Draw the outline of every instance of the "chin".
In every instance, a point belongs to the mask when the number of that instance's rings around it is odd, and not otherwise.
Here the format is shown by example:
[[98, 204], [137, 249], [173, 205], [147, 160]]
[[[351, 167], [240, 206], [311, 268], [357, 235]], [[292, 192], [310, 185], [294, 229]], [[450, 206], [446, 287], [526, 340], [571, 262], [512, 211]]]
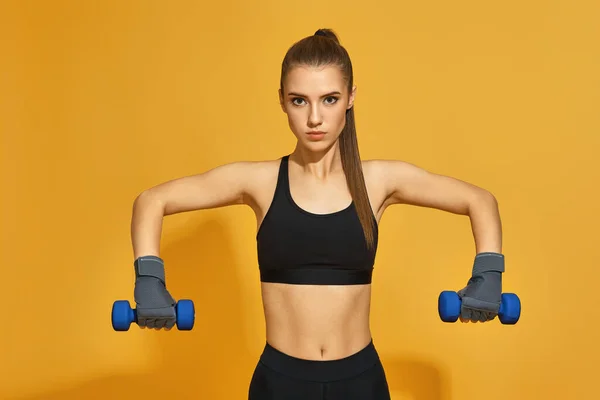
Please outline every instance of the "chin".
[[329, 140], [322, 140], [316, 141], [302, 140], [300, 143], [305, 149], [310, 151], [317, 152], [327, 151], [333, 147], [335, 143]]

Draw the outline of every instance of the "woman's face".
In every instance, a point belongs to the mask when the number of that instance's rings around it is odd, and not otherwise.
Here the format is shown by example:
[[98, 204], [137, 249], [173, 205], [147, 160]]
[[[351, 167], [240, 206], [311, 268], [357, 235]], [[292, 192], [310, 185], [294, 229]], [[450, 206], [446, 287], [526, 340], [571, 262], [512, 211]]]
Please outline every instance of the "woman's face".
[[340, 69], [336, 66], [315, 67], [299, 66], [291, 69], [288, 73], [283, 86], [283, 91], [279, 91], [280, 102], [283, 110], [287, 115], [290, 128], [302, 146], [315, 151], [323, 150], [331, 147], [336, 142], [346, 123], [346, 110], [353, 106], [356, 87], [349, 93]]

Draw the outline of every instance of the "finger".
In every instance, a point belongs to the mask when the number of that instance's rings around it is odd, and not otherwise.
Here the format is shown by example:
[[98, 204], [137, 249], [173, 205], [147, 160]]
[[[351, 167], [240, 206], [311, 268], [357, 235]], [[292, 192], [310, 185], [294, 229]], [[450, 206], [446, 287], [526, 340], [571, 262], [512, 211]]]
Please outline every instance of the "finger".
[[170, 330], [174, 327], [175, 323], [175, 320], [173, 319], [168, 319], [165, 324], [165, 328], [166, 330]]
[[155, 323], [155, 329], [158, 330], [162, 329], [165, 325], [165, 319], [157, 319]]
[[471, 317], [472, 322], [474, 322], [475, 323], [480, 321], [482, 312], [477, 310], [472, 310]]
[[156, 319], [152, 318], [147, 318], [146, 321], [146, 326], [151, 329], [155, 327], [155, 325]]
[[461, 310], [461, 317], [466, 320], [470, 320], [472, 315], [472, 311], [470, 309], [463, 307]]
[[166, 320], [165, 324], [165, 328], [168, 330], [170, 330], [175, 324], [175, 318], [170, 318]]

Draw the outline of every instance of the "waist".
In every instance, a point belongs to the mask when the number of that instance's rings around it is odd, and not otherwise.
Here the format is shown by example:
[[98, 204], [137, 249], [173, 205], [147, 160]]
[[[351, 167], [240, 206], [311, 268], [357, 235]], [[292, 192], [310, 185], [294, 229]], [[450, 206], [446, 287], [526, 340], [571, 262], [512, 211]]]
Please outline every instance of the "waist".
[[271, 268], [261, 266], [260, 271], [260, 278], [261, 282], [313, 285], [353, 285], [370, 284], [372, 281], [373, 268], [335, 268], [326, 266], [318, 267]]
[[371, 285], [334, 286], [314, 285], [293, 285], [274, 283], [261, 283], [261, 289], [266, 329], [267, 341], [288, 354], [303, 358], [319, 359], [324, 358], [335, 358], [364, 345], [370, 336], [370, 307]]

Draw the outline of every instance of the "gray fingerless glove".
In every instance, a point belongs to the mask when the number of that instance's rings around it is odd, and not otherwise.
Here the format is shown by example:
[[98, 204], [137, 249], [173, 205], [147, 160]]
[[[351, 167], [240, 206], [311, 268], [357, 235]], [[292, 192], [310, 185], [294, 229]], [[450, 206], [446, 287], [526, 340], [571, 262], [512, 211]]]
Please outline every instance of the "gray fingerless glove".
[[502, 274], [504, 271], [504, 255], [492, 252], [484, 252], [476, 255], [475, 257], [472, 275], [468, 282], [466, 287], [459, 291], [458, 294], [462, 299], [461, 312], [461, 318], [484, 322], [495, 318], [500, 307], [502, 290]]
[[136, 259], [134, 263], [136, 278], [135, 282], [134, 295], [136, 306], [138, 325], [142, 327], [157, 328], [172, 328], [176, 322], [175, 301], [166, 289], [165, 280], [164, 262], [161, 258], [154, 256], [144, 256]]

